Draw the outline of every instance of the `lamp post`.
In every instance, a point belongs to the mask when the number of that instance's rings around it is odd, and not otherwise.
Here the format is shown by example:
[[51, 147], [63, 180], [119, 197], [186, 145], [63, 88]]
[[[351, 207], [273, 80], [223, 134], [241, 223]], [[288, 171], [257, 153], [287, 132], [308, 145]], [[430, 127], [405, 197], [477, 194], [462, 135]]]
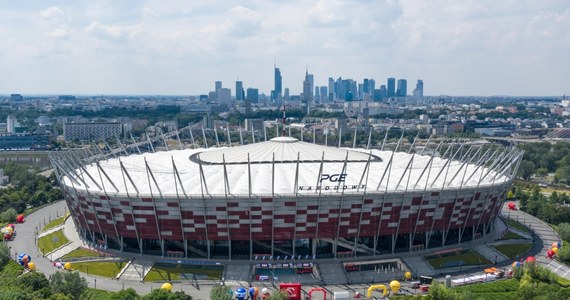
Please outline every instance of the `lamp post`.
[[94, 278], [94, 289], [98, 288], [96, 287], [97, 279], [98, 278]]

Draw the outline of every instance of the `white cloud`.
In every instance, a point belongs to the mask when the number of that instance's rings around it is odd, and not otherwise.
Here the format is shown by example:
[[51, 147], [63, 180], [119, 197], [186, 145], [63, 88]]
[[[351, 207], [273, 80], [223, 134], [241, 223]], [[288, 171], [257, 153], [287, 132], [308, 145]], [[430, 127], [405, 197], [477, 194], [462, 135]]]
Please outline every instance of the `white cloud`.
[[61, 28], [58, 28], [48, 33], [48, 36], [55, 39], [66, 39], [69, 37], [69, 33], [65, 30]]
[[135, 26], [110, 25], [104, 25], [97, 21], [92, 21], [85, 29], [87, 33], [102, 39], [107, 39], [115, 41], [120, 41], [127, 40], [134, 31]]
[[63, 17], [65, 13], [64, 12], [61, 8], [54, 6], [53, 6], [41, 12], [41, 16], [46, 19], [55, 20], [55, 21], [59, 20]]

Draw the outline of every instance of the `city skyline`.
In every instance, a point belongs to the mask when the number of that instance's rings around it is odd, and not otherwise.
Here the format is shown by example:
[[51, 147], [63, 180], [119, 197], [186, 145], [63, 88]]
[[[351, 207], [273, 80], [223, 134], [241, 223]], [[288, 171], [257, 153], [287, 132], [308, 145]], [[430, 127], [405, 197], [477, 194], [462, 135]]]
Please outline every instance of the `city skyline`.
[[279, 68], [283, 90], [288, 89], [293, 96], [302, 92], [304, 76], [307, 68], [314, 77], [313, 86], [327, 86], [328, 78], [374, 79], [380, 87], [390, 77], [408, 80], [408, 95], [417, 78], [428, 82], [424, 95], [498, 95], [531, 96], [568, 94], [570, 61], [566, 58], [570, 50], [570, 2], [550, 1], [513, 3], [494, 1], [471, 2], [459, 1], [437, 1], [434, 5], [418, 1], [296, 1], [281, 3], [251, 1], [214, 3], [163, 1], [87, 2], [57, 1], [50, 6], [41, 2], [0, 2], [0, 40], [0, 61], [5, 70], [0, 82], [0, 94], [134, 94], [191, 95], [208, 94], [214, 81], [222, 81], [226, 87], [235, 87], [236, 77], [243, 83], [243, 89], [253, 88], [269, 96], [275, 87], [274, 68]]

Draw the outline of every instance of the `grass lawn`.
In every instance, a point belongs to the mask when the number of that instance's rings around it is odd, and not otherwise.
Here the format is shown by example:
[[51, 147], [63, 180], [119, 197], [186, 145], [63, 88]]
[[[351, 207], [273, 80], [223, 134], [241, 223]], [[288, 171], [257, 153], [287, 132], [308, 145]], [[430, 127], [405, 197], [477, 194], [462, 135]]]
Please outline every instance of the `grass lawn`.
[[473, 299], [505, 300], [512, 299], [516, 299], [516, 292], [519, 286], [519, 282], [515, 279], [505, 279], [503, 280], [499, 280], [486, 283], [482, 283], [462, 286], [452, 288], [453, 290], [470, 292], [473, 296]]
[[89, 288], [87, 288], [81, 296], [79, 300], [111, 300], [115, 299], [112, 297], [117, 293], [107, 291]]
[[94, 262], [89, 262], [71, 263], [71, 268], [78, 271], [89, 274], [112, 278], [116, 276], [120, 271], [125, 266], [126, 262], [119, 262], [99, 261]]
[[559, 194], [564, 193], [569, 194], [570, 196], [570, 191], [565, 189], [560, 189], [553, 187], [541, 187], [540, 189], [541, 193], [548, 193], [550, 194], [555, 191]]
[[100, 257], [100, 255], [98, 252], [88, 249], [80, 247], [63, 256], [62, 259], [76, 258], [85, 257]]
[[198, 279], [203, 279], [205, 278], [215, 280], [221, 279], [223, 272], [223, 267], [214, 268], [213, 266], [187, 265], [181, 264], [176, 264], [156, 263], [152, 268], [150, 272], [145, 276], [144, 281], [152, 282], [153, 281], [162, 281], [185, 280], [190, 280], [192, 274], [196, 275]]
[[523, 232], [530, 234], [529, 230], [523, 225], [522, 224], [518, 222], [508, 218], [504, 218], [505, 221], [508, 226], [516, 229]]
[[512, 259], [521, 255], [525, 253], [530, 249], [531, 249], [532, 245], [531, 243], [526, 243], [524, 244], [510, 244], [494, 245], [490, 245], [494, 248], [509, 258]]
[[4, 266], [0, 266], [0, 281], [5, 283], [13, 280], [23, 272], [24, 268], [25, 267], [21, 266], [16, 262], [12, 260], [9, 260]]
[[498, 240], [500, 240], [520, 239], [526, 239], [526, 238], [513, 232], [509, 231], [503, 236], [503, 237]]
[[53, 228], [63, 225], [66, 217], [64, 216], [63, 216], [53, 220], [44, 226], [41, 231], [46, 231]]
[[466, 266], [481, 265], [491, 264], [492, 262], [486, 259], [486, 258], [475, 251], [471, 250], [465, 250], [467, 251], [456, 252], [443, 254], [435, 257], [431, 256], [425, 257], [427, 262], [435, 269], [440, 269], [450, 267]]
[[42, 237], [38, 239], [38, 248], [42, 254], [46, 254], [65, 244], [69, 242], [69, 241], [65, 236], [62, 229]]

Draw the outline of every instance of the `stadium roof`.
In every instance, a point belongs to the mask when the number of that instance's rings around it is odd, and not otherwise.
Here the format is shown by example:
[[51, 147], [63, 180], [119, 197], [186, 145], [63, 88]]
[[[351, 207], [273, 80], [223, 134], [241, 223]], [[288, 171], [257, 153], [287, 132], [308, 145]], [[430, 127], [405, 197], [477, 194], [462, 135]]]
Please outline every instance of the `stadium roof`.
[[[499, 175], [493, 170], [471, 163], [454, 160], [448, 164], [446, 159], [424, 155], [387, 151], [328, 147], [299, 141], [292, 138], [281, 137], [269, 141], [243, 146], [219, 148], [175, 150], [133, 155], [101, 161], [87, 165], [67, 174], [63, 179], [66, 185], [99, 193], [104, 189], [107, 194], [151, 195], [155, 197], [166, 196], [199, 197], [203, 195], [228, 196], [261, 196], [302, 194], [307, 195], [376, 193], [452, 189], [498, 184], [510, 180], [506, 175]], [[79, 177], [72, 182], [70, 176]]]
[[369, 157], [373, 160], [381, 160], [376, 156], [361, 152], [343, 149], [334, 148], [300, 141], [295, 138], [289, 137], [276, 137], [267, 142], [256, 143], [238, 147], [233, 147], [223, 148], [201, 153], [194, 154], [191, 159], [196, 161], [201, 160], [202, 163], [209, 164], [224, 164], [238, 164], [257, 163], [272, 163], [274, 160], [276, 163], [293, 162], [320, 162], [324, 159], [327, 162], [343, 162], [347, 160], [350, 162], [367, 162]]

